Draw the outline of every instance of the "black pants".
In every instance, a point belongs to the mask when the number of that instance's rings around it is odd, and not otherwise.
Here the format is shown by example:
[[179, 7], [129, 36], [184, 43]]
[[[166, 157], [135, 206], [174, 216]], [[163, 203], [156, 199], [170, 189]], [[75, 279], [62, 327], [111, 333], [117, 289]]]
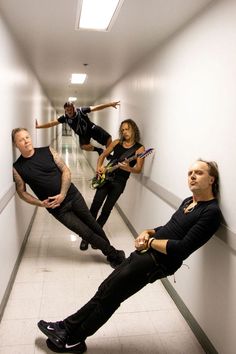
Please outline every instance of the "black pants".
[[167, 275], [163, 269], [155, 262], [151, 252], [141, 253], [135, 251], [103, 281], [95, 295], [90, 301], [74, 314], [66, 318], [63, 322], [69, 334], [69, 340], [71, 343], [84, 340], [96, 332], [112, 315], [115, 312], [122, 302], [137, 292], [147, 284], [157, 279], [163, 278]]
[[79, 135], [79, 141], [80, 145], [85, 145], [90, 143], [91, 138], [92, 138], [100, 144], [106, 146], [109, 139], [110, 137], [111, 139], [111, 135], [102, 128], [99, 126], [94, 124], [87, 132], [82, 135]]
[[[93, 200], [90, 209], [91, 213], [96, 220], [97, 218], [97, 221], [101, 227], [103, 227], [107, 220], [115, 204], [120, 196], [123, 192], [126, 184], [126, 180], [125, 182], [111, 181], [107, 181], [102, 187], [97, 189]], [[97, 217], [99, 211], [102, 206], [102, 209], [100, 214], [98, 218]]]
[[51, 214], [64, 225], [77, 234], [89, 243], [95, 247], [101, 250], [104, 255], [108, 256], [115, 252], [115, 247], [111, 246], [109, 241], [105, 233], [101, 227], [96, 221], [89, 210], [81, 193], [77, 191], [74, 196], [73, 200], [67, 203], [63, 206], [50, 211]]

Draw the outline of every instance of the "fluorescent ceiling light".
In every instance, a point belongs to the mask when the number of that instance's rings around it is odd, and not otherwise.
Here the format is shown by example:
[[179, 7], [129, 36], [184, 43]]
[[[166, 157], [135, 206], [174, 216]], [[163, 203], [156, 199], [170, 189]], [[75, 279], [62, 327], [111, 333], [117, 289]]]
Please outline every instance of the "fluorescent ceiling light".
[[80, 74], [73, 73], [71, 79], [71, 83], [74, 84], [83, 84], [85, 80], [87, 75], [85, 74], [80, 73]]
[[106, 31], [110, 28], [112, 23], [113, 23], [124, 0], [81, 0], [78, 6], [76, 22], [76, 29], [90, 29], [97, 30]]
[[73, 102], [77, 101], [77, 97], [69, 97], [68, 100], [69, 102]]

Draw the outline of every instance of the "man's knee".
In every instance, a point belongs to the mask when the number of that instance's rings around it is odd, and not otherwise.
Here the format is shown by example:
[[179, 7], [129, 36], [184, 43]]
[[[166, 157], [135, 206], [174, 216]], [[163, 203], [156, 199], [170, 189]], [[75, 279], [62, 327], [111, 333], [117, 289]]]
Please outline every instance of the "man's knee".
[[107, 140], [106, 147], [107, 147], [111, 144], [112, 140], [112, 139], [111, 135]]

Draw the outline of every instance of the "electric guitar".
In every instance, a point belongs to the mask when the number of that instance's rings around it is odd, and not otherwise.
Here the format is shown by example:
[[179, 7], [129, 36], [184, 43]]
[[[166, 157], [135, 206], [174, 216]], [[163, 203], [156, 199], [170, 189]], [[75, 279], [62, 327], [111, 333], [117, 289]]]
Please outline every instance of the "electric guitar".
[[139, 154], [136, 154], [130, 157], [125, 159], [114, 165], [113, 164], [112, 162], [108, 163], [105, 167], [105, 170], [103, 174], [101, 175], [97, 175], [92, 179], [91, 186], [94, 190], [95, 189], [102, 187], [107, 181], [114, 179], [113, 178], [111, 174], [113, 171], [121, 167], [120, 164], [120, 163], [125, 162], [130, 162], [138, 158], [140, 158], [142, 159], [146, 157], [151, 154], [154, 150], [154, 148], [150, 148]]

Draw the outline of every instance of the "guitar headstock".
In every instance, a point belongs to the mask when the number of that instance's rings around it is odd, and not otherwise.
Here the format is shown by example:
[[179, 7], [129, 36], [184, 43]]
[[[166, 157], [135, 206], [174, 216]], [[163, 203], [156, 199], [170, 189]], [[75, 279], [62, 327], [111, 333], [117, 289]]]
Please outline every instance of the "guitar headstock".
[[144, 158], [154, 152], [154, 148], [148, 148], [148, 149], [141, 153], [137, 154], [137, 157], [140, 158]]

